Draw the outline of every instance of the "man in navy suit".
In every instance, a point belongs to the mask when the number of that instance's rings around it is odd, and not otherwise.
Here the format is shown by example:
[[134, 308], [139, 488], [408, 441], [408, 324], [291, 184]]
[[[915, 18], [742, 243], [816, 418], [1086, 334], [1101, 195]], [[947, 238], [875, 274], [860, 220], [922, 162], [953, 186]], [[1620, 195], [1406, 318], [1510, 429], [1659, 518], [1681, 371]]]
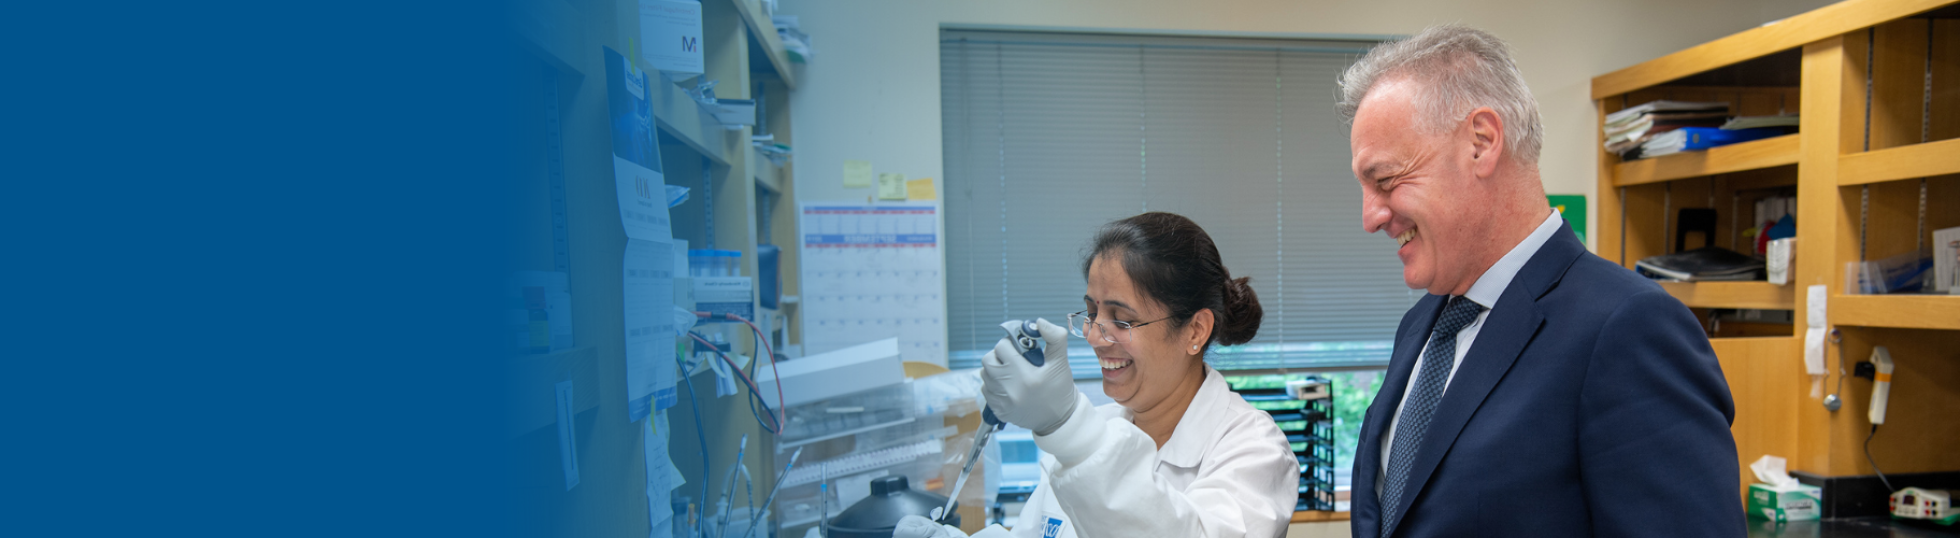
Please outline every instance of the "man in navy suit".
[[1471, 536], [1518, 537], [1737, 537], [1745, 535], [1729, 390], [1701, 327], [1690, 311], [1650, 281], [1588, 252], [1546, 200], [1536, 165], [1542, 135], [1536, 105], [1504, 42], [1480, 30], [1454, 25], [1430, 28], [1406, 40], [1378, 46], [1342, 75], [1342, 112], [1352, 123], [1353, 170], [1362, 188], [1363, 225], [1368, 232], [1382, 231], [1397, 241], [1406, 283], [1429, 293], [1404, 315], [1384, 385], [1365, 416], [1353, 472], [1351, 527], [1356, 538]]

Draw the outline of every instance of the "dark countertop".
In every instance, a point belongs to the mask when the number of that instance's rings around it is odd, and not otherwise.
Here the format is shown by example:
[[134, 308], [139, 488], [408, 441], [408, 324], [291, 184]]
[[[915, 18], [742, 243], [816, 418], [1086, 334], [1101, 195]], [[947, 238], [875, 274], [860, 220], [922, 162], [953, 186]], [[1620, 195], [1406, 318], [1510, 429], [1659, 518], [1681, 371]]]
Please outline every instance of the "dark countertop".
[[1749, 538], [1855, 538], [1878, 537], [1907, 538], [1940, 538], [1960, 536], [1960, 526], [1946, 527], [1931, 523], [1917, 523], [1895, 522], [1890, 517], [1880, 516], [1777, 523], [1753, 519], [1748, 520]]

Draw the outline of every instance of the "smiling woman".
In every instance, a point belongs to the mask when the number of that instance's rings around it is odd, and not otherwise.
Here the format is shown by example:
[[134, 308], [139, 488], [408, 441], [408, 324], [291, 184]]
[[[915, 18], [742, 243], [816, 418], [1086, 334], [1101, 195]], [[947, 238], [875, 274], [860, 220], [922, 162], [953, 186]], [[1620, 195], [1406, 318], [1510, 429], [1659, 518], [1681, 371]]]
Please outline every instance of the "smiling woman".
[[1231, 346], [1249, 341], [1256, 335], [1264, 313], [1246, 277], [1232, 279], [1209, 235], [1192, 220], [1172, 213], [1152, 212], [1112, 222], [1097, 233], [1083, 267], [1087, 288], [1082, 323], [1071, 323], [1092, 346], [1102, 366], [1104, 393], [1137, 415], [1136, 424], [1163, 445], [1204, 378], [1203, 350], [1214, 342]]
[[[1085, 310], [1071, 315], [1067, 334], [1087, 341], [1098, 359], [1104, 392], [1116, 402], [1095, 408], [1071, 384], [1059, 394], [1071, 410], [1059, 426], [1033, 426], [1036, 444], [1046, 452], [1042, 480], [1021, 514], [1021, 521], [1042, 521], [1044, 525], [1019, 525], [1014, 532], [1023, 536], [1137, 536], [1142, 535], [1271, 537], [1283, 534], [1296, 502], [1298, 467], [1282, 433], [1266, 413], [1247, 405], [1204, 360], [1208, 346], [1243, 344], [1256, 336], [1264, 314], [1248, 277], [1231, 278], [1210, 235], [1188, 217], [1155, 211], [1111, 222], [1095, 234], [1083, 265]], [[1002, 376], [1003, 366], [1020, 363], [988, 360], [983, 376], [992, 408], [998, 388], [1013, 392], [1024, 375]], [[1009, 421], [1022, 414], [996, 408]], [[1067, 361], [1053, 361], [1050, 366], [1066, 368]], [[1049, 345], [1067, 343], [1050, 337]]]
[[[1210, 236], [1191, 219], [1157, 211], [1108, 223], [1095, 236], [1084, 264], [1086, 309], [1070, 316], [1068, 329], [1038, 320], [1047, 360], [1026, 362], [1013, 342], [1004, 339], [982, 359], [982, 380], [988, 408], [1002, 420], [1029, 429], [1042, 452], [1041, 479], [1019, 516], [1013, 535], [1028, 538], [1187, 536], [1277, 538], [1285, 533], [1298, 498], [1299, 466], [1285, 437], [1268, 413], [1248, 405], [1204, 359], [1208, 345], [1245, 343], [1256, 335], [1264, 313], [1246, 278], [1231, 278]], [[1104, 392], [1116, 402], [1096, 407], [1073, 383], [1069, 361], [1061, 360], [1072, 336], [1088, 341], [1098, 359]], [[959, 530], [915, 516], [900, 524], [899, 538], [963, 538]], [[974, 537], [997, 538], [1009, 532], [991, 526]]]

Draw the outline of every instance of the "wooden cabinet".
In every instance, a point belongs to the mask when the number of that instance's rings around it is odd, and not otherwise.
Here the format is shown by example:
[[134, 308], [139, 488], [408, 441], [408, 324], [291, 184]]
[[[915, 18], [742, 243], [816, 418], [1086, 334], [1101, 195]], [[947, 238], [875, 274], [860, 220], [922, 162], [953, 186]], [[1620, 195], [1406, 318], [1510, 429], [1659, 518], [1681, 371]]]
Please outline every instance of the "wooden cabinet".
[[[1866, 417], [1871, 381], [1855, 378], [1844, 380], [1841, 410], [1828, 412], [1818, 398], [1835, 387], [1841, 358], [1847, 373], [1877, 345], [1887, 346], [1900, 366], [1893, 379], [1889, 421], [1874, 435], [1871, 454], [1886, 473], [1960, 470], [1952, 454], [1960, 436], [1950, 417], [1960, 414], [1960, 296], [1846, 294], [1845, 264], [1930, 248], [1932, 230], [1960, 225], [1960, 6], [1951, 0], [1848, 0], [1594, 78], [1591, 92], [1600, 116], [1655, 99], [1729, 102], [1737, 115], [1802, 113], [1800, 133], [1709, 150], [1625, 162], [1601, 149], [1598, 174], [1599, 255], [1629, 267], [1642, 258], [1676, 249], [1670, 222], [1679, 208], [1712, 207], [1720, 220], [1711, 243], [1748, 252], [1748, 245], [1736, 246], [1753, 200], [1770, 194], [1796, 196], [1797, 241], [1790, 285], [1778, 286], [1762, 282], [1668, 283], [1663, 287], [1690, 307], [1794, 310], [1795, 330], [1788, 336], [1712, 339], [1736, 402], [1735, 431], [1745, 484], [1753, 481], [1745, 466], [1765, 453], [1789, 458], [1793, 469], [1831, 476], [1873, 474], [1863, 446], [1871, 427]], [[1815, 386], [1802, 363], [1806, 287], [1827, 286], [1829, 321], [1843, 336], [1827, 355], [1828, 380]]]

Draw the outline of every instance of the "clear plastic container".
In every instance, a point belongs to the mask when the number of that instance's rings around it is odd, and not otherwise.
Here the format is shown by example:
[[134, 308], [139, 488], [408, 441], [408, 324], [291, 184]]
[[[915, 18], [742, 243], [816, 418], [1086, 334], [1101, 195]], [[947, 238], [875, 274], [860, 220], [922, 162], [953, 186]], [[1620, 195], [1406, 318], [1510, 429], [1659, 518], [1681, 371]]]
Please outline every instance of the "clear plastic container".
[[688, 253], [690, 277], [727, 277], [740, 276], [739, 267], [741, 252], [733, 250], [691, 249]]

